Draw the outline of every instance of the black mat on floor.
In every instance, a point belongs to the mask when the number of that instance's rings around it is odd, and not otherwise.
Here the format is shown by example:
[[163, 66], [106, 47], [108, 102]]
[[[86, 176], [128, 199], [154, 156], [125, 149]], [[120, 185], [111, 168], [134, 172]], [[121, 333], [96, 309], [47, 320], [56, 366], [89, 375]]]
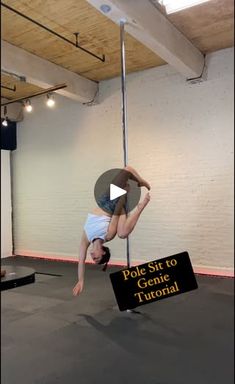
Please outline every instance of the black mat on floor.
[[108, 273], [121, 269], [113, 266], [105, 273], [96, 265], [87, 265], [85, 288], [81, 296], [76, 298], [72, 297], [72, 290], [77, 278], [77, 264], [16, 257], [4, 260], [4, 264], [19, 265], [35, 269], [36, 273], [49, 273], [53, 275], [43, 277], [32, 284], [2, 292], [2, 384], [100, 384], [210, 384], [233, 383], [234, 374], [233, 369], [233, 279], [217, 278], [197, 276], [198, 290], [140, 307], [141, 314], [137, 315], [118, 311]]
[[26, 267], [11, 265], [13, 266], [7, 265], [1, 265], [1, 269], [6, 271], [5, 276], [1, 278], [1, 291], [14, 288], [35, 282], [35, 273], [34, 269]]

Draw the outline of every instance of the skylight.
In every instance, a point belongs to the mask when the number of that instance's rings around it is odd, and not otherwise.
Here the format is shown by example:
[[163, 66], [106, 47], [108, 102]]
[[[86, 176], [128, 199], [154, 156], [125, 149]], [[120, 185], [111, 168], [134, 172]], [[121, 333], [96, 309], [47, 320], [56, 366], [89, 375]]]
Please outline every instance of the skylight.
[[192, 7], [209, 1], [211, 0], [157, 0], [161, 5], [165, 7], [167, 14], [174, 13], [184, 9]]

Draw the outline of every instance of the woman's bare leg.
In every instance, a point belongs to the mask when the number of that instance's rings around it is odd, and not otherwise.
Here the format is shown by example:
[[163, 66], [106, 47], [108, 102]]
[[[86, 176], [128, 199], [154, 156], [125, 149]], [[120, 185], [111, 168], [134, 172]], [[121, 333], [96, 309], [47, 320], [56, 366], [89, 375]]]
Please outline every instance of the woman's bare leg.
[[142, 202], [138, 204], [137, 209], [136, 211], [129, 216], [127, 216], [125, 210], [123, 209], [118, 221], [117, 232], [118, 236], [123, 239], [129, 236], [129, 235], [133, 230], [142, 212], [150, 200], [150, 196], [148, 192]]
[[143, 186], [150, 190], [150, 186], [148, 182], [142, 178], [139, 174], [134, 168], [130, 166], [127, 166], [114, 178], [113, 183], [121, 188], [125, 188], [126, 185], [129, 179], [131, 179], [137, 182], [141, 188]]
[[149, 191], [150, 189], [151, 188], [149, 183], [139, 175], [139, 173], [132, 167], [128, 165], [128, 166], [125, 167], [126, 170], [130, 172], [131, 176], [130, 178], [138, 183], [140, 187], [146, 187]]

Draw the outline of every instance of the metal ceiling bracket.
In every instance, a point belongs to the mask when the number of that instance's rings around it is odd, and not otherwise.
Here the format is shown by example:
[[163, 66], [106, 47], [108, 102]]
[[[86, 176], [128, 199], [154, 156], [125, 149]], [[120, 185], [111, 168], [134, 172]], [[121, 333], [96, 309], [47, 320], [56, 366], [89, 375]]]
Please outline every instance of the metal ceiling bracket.
[[16, 90], [16, 86], [15, 86], [12, 88], [2, 85], [1, 84], [1, 88], [6, 89], [10, 91], [11, 91], [15, 92]]
[[7, 75], [7, 76], [11, 76], [22, 82], [26, 82], [26, 77], [22, 76], [20, 76], [12, 72], [7, 71], [3, 69], [1, 69], [1, 73]]
[[203, 82], [207, 80], [207, 70], [206, 55], [204, 55], [204, 64], [201, 75], [197, 77], [193, 78], [189, 78], [185, 81], [189, 84], [198, 84]]

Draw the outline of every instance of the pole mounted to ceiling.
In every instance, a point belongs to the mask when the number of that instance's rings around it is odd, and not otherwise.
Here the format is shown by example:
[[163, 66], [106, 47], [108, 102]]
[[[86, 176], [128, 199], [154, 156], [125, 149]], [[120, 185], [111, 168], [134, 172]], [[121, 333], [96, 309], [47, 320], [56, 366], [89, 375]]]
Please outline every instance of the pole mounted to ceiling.
[[121, 60], [121, 78], [122, 100], [122, 120], [123, 140], [124, 162], [124, 166], [128, 166], [128, 137], [127, 116], [127, 107], [126, 86], [126, 70], [125, 49], [125, 21], [121, 19], [120, 24], [120, 28]]
[[[121, 18], [120, 23], [120, 33], [121, 67], [121, 77], [122, 99], [122, 122], [123, 140], [124, 162], [124, 166], [128, 166], [128, 138], [127, 115], [127, 107], [126, 84], [126, 68], [125, 45], [125, 28], [126, 20]], [[131, 268], [130, 253], [130, 247], [129, 236], [126, 239], [126, 250], [127, 264], [127, 268]], [[128, 313], [136, 314], [140, 314], [140, 312], [133, 309], [127, 309]], [[126, 213], [128, 216], [128, 198], [127, 196], [126, 209]]]
[[79, 45], [77, 39], [78, 33], [75, 33], [76, 41], [75, 43], [61, 35], [35, 20], [26, 15], [12, 7], [2, 2], [1, 1], [1, 6], [5, 7], [5, 8], [14, 13], [22, 17], [52, 34], [63, 40], [68, 43], [81, 50], [90, 55], [103, 62], [105, 62], [105, 55], [102, 55], [102, 57], [99, 56], [84, 48]]
[[[126, 21], [124, 20], [120, 20], [120, 39], [121, 61], [121, 79], [122, 101], [122, 121], [123, 143], [124, 162], [124, 166], [128, 166], [128, 138], [127, 115], [127, 108], [126, 85], [126, 71], [125, 48], [125, 25]], [[129, 269], [130, 265], [130, 248], [129, 237], [127, 237], [126, 242], [126, 248], [127, 266]], [[128, 200], [127, 202], [126, 210], [128, 214]]]

